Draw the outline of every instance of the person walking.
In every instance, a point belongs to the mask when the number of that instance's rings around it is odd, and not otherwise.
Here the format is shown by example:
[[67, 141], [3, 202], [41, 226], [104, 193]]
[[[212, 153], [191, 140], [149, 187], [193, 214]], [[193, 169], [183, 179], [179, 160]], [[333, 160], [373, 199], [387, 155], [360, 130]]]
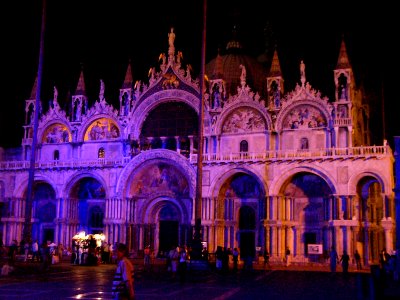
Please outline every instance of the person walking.
[[349, 262], [350, 258], [349, 255], [348, 255], [346, 250], [344, 250], [342, 255], [340, 259], [340, 261], [342, 264], [342, 269], [344, 274], [348, 274]]
[[339, 259], [338, 255], [334, 247], [332, 246], [330, 253], [330, 270], [332, 273], [336, 272], [336, 269], [337, 263]]
[[117, 260], [117, 268], [114, 276], [112, 290], [113, 300], [135, 300], [134, 285], [134, 269], [132, 264], [128, 257], [128, 248], [125, 244], [119, 243], [116, 250]]
[[361, 270], [362, 269], [361, 262], [361, 257], [358, 251], [359, 250], [355, 250], [354, 257], [356, 264], [357, 270]]

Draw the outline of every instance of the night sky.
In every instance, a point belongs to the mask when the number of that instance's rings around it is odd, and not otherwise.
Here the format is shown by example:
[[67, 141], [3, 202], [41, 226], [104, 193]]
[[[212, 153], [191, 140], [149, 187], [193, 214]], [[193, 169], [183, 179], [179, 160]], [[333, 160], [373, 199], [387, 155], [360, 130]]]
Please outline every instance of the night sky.
[[[357, 84], [363, 84], [365, 92], [372, 104], [370, 114], [372, 135], [372, 144], [382, 144], [385, 129], [385, 137], [392, 146], [394, 134], [400, 136], [399, 113], [395, 106], [400, 100], [395, 97], [396, 75], [389, 74], [397, 71], [398, 53], [394, 45], [399, 33], [393, 5], [368, 5], [364, 3], [359, 7], [350, 7], [342, 1], [323, 1], [318, 5], [299, 3], [294, 6], [288, 1], [282, 1], [278, 4], [258, 0], [236, 1], [208, 1], [206, 55], [207, 62], [216, 56], [218, 49], [224, 54], [226, 43], [232, 36], [232, 30], [235, 26], [247, 54], [257, 57], [276, 44], [285, 82], [285, 92], [291, 91], [299, 80], [299, 64], [302, 59], [305, 63], [307, 81], [324, 96], [333, 97], [333, 71], [337, 62], [341, 38], [344, 37]], [[193, 75], [200, 73], [202, 32], [202, 1], [177, 0], [168, 2], [142, 1], [109, 1], [47, 0], [47, 14], [45, 40], [42, 100], [45, 111], [53, 94], [53, 85], [58, 87], [60, 106], [65, 107], [68, 92], [75, 92], [82, 64], [83, 66], [90, 106], [97, 100], [101, 78], [105, 84], [105, 96], [108, 103], [116, 104], [130, 58], [132, 62], [134, 80], [146, 81], [149, 67], [159, 67], [158, 54], [168, 51], [168, 33], [173, 26], [176, 34], [175, 45], [176, 51], [183, 51], [183, 65], [190, 63], [193, 67]], [[3, 10], [1, 24], [3, 53], [1, 90], [2, 104], [0, 111], [0, 147], [19, 147], [22, 141], [25, 100], [29, 99], [38, 67], [41, 18], [41, 0], [26, 1], [10, 1]], [[385, 128], [382, 124], [382, 96], [385, 101]]]

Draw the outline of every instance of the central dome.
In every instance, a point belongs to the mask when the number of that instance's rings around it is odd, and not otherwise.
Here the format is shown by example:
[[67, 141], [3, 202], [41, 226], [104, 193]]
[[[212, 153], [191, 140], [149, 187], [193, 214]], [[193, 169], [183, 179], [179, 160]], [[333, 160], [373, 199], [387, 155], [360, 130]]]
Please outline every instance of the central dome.
[[267, 85], [266, 78], [268, 73], [264, 66], [254, 58], [244, 53], [240, 41], [232, 40], [227, 43], [227, 53], [223, 55], [219, 54], [206, 65], [205, 69], [207, 76], [211, 79], [215, 79], [222, 78], [226, 84], [226, 89], [229, 95], [234, 95], [237, 93], [237, 89], [240, 85], [240, 80], [241, 70], [239, 66], [242, 65], [246, 67], [246, 84], [256, 93], [257, 91], [262, 98], [267, 94]]

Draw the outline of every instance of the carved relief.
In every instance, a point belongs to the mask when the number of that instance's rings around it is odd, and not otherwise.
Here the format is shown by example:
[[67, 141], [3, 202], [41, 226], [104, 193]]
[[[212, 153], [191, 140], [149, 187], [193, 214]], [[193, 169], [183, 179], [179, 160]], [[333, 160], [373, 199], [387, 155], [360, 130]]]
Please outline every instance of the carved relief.
[[163, 75], [164, 79], [165, 78], [162, 84], [162, 88], [165, 89], [177, 88], [179, 86], [179, 82], [176, 75], [174, 74], [168, 73]]
[[326, 127], [327, 122], [321, 112], [317, 109], [313, 107], [308, 105], [297, 107], [290, 112], [286, 117], [283, 123], [283, 129], [304, 129], [311, 128]]
[[260, 113], [254, 109], [250, 108], [239, 108], [233, 112], [227, 117], [225, 121], [222, 129], [223, 133], [237, 133], [257, 131], [261, 131], [266, 129], [266, 125], [264, 120]]

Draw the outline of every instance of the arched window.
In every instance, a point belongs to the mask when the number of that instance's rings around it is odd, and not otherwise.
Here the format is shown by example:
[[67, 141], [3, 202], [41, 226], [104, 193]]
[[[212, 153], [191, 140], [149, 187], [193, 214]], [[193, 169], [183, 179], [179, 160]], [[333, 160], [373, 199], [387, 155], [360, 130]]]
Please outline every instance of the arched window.
[[59, 160], [60, 155], [59, 154], [59, 150], [55, 150], [53, 154], [53, 160]]
[[309, 145], [308, 140], [307, 138], [301, 138], [300, 143], [300, 148], [301, 150], [305, 150], [309, 149]]
[[105, 152], [104, 148], [100, 148], [98, 151], [98, 158], [105, 158]]
[[248, 152], [248, 142], [246, 140], [242, 140], [240, 143], [240, 152]]

